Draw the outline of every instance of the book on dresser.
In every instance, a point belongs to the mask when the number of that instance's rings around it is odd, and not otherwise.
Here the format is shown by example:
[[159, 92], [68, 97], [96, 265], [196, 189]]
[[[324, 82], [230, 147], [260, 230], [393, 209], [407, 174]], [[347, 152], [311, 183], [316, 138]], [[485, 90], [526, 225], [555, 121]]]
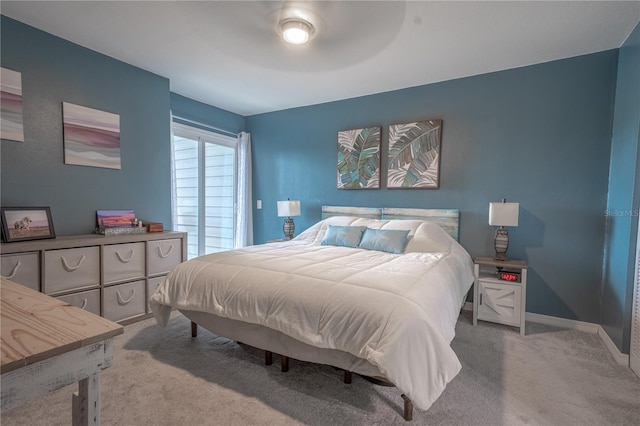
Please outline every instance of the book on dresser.
[[148, 302], [150, 297], [165, 276], [176, 266], [187, 259], [187, 234], [182, 232], [165, 231], [159, 232], [105, 236], [93, 234], [58, 237], [54, 239], [6, 243], [0, 245], [0, 275], [13, 281], [116, 322], [127, 323], [150, 317], [151, 313]]

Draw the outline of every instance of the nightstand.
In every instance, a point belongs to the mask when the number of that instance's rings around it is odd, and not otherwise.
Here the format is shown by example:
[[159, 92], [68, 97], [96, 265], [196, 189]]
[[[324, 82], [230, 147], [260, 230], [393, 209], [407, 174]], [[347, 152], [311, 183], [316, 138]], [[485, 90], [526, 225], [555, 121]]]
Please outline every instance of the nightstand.
[[504, 261], [500, 261], [487, 257], [479, 257], [474, 259], [474, 298], [473, 325], [476, 326], [478, 320], [488, 321], [496, 323], [519, 327], [521, 336], [525, 335], [526, 292], [527, 274], [527, 265], [525, 261], [512, 259]]
[[267, 243], [271, 243], [280, 242], [291, 241], [284, 238], [280, 238], [282, 239], [278, 239], [268, 240]]

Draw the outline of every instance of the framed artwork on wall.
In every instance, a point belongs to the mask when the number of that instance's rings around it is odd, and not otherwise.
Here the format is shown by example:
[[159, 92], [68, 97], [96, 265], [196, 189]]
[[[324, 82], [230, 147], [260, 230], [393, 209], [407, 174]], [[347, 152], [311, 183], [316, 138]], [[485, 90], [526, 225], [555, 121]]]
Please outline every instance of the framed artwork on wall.
[[378, 126], [364, 128], [339, 131], [337, 145], [338, 150], [337, 169], [337, 189], [380, 189], [380, 157], [381, 127]]
[[49, 207], [2, 207], [0, 211], [2, 226], [2, 236], [4, 242], [10, 242], [51, 238], [55, 238], [55, 234], [50, 209]]
[[0, 114], [1, 118], [0, 135], [1, 139], [24, 142], [23, 119], [23, 105], [22, 94], [21, 73], [19, 72], [4, 68], [0, 68]]
[[439, 187], [441, 139], [442, 133], [442, 120], [437, 119], [407, 123], [389, 125], [388, 164], [387, 188], [430, 188], [435, 189]]
[[120, 122], [119, 115], [69, 103], [63, 102], [63, 124], [65, 164], [89, 166], [116, 169], [121, 169], [120, 146]]

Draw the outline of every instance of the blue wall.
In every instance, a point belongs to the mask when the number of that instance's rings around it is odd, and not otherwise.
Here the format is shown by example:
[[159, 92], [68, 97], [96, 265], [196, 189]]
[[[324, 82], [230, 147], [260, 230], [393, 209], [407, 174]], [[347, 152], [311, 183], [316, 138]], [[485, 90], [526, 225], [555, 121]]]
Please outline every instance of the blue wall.
[[[22, 72], [25, 143], [1, 140], [1, 206], [50, 206], [57, 235], [90, 233], [96, 225], [95, 210], [133, 209], [140, 218], [170, 225], [170, 207], [169, 80], [66, 41], [3, 16], [1, 20], [1, 66]], [[62, 101], [120, 114], [121, 138], [121, 170], [116, 170], [64, 164], [62, 124]]]
[[612, 340], [626, 354], [630, 343], [636, 242], [638, 229], [638, 214], [640, 207], [640, 27], [639, 24], [619, 50], [619, 56], [609, 180], [609, 190], [607, 208], [605, 254], [603, 273], [603, 284], [601, 306], [601, 323]]
[[[254, 210], [254, 239], [258, 243], [281, 236], [281, 220], [276, 213], [276, 201], [289, 198], [302, 200], [302, 216], [295, 219], [298, 231], [320, 220], [320, 205], [341, 205], [462, 209], [460, 241], [472, 255], [491, 255], [494, 230], [488, 226], [488, 203], [502, 199], [520, 202], [520, 226], [510, 229], [510, 257], [527, 259], [530, 264], [527, 311], [598, 323], [599, 311], [606, 202], [617, 57], [617, 49], [549, 63], [341, 101], [247, 117], [247, 130], [252, 134], [254, 199], [263, 199], [263, 210]], [[443, 118], [443, 131], [440, 190], [336, 190], [336, 140], [338, 130], [383, 125], [382, 153], [386, 152], [387, 125], [430, 118]], [[382, 156], [382, 169], [386, 170], [386, 157]]]
[[[234, 132], [251, 131], [254, 154], [254, 198], [264, 202], [262, 211], [254, 209], [255, 239], [258, 243], [281, 236], [281, 218], [276, 218], [276, 201], [288, 197], [302, 200], [303, 216], [295, 219], [299, 231], [318, 221], [322, 204], [370, 206], [458, 208], [462, 209], [461, 242], [474, 255], [491, 255], [493, 230], [487, 225], [488, 203], [503, 198], [521, 203], [520, 227], [511, 229], [511, 257], [527, 259], [530, 265], [527, 311], [603, 324], [621, 351], [628, 351], [632, 290], [633, 238], [638, 229], [633, 215], [607, 216], [604, 281], [601, 277], [606, 210], [637, 211], [640, 204], [640, 151], [638, 147], [640, 111], [638, 27], [621, 49], [586, 56], [348, 100], [252, 116], [246, 118], [169, 92], [168, 80], [45, 33], [2, 16], [1, 65], [22, 72], [26, 142], [1, 141], [1, 206], [51, 206], [58, 235], [85, 233], [93, 229], [96, 209], [134, 208], [140, 218], [170, 224], [169, 113]], [[383, 152], [388, 124], [441, 117], [444, 121], [440, 190], [336, 190], [336, 134], [340, 130], [376, 125], [383, 126]], [[122, 171], [63, 164], [61, 102], [65, 101], [121, 114]]]
[[[210, 126], [225, 130], [232, 133], [239, 133], [245, 130], [245, 117], [191, 99], [172, 92], [170, 96], [171, 107], [171, 111], [174, 116], [190, 120]], [[186, 123], [193, 126], [193, 123]], [[199, 126], [205, 128], [204, 126]]]

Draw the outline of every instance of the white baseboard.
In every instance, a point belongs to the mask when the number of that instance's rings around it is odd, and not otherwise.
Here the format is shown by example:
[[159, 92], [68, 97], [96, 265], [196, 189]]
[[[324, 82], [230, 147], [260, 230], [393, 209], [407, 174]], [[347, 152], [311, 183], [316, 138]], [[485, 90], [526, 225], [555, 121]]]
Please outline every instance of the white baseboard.
[[[621, 353], [617, 347], [613, 342], [602, 326], [598, 324], [550, 316], [527, 312], [525, 318], [526, 321], [548, 325], [566, 329], [576, 330], [598, 335], [601, 339], [613, 357], [618, 364], [628, 366], [630, 361], [629, 355]], [[465, 302], [462, 309], [466, 311], [473, 311], [473, 302]]]
[[605, 345], [607, 347], [617, 363], [621, 365], [625, 365], [628, 366], [630, 362], [629, 355], [621, 353], [608, 334], [602, 326], [599, 326], [598, 330], [598, 334]]
[[602, 326], [598, 324], [543, 315], [532, 313], [526, 313], [526, 320], [533, 322], [569, 329], [581, 331], [598, 335], [601, 339], [617, 363], [621, 365], [629, 366], [629, 355], [621, 353], [606, 332]]
[[573, 320], [550, 316], [527, 312], [525, 319], [532, 322], [568, 329], [576, 330], [594, 334], [597, 334], [600, 327], [599, 324], [585, 322], [581, 321]]

